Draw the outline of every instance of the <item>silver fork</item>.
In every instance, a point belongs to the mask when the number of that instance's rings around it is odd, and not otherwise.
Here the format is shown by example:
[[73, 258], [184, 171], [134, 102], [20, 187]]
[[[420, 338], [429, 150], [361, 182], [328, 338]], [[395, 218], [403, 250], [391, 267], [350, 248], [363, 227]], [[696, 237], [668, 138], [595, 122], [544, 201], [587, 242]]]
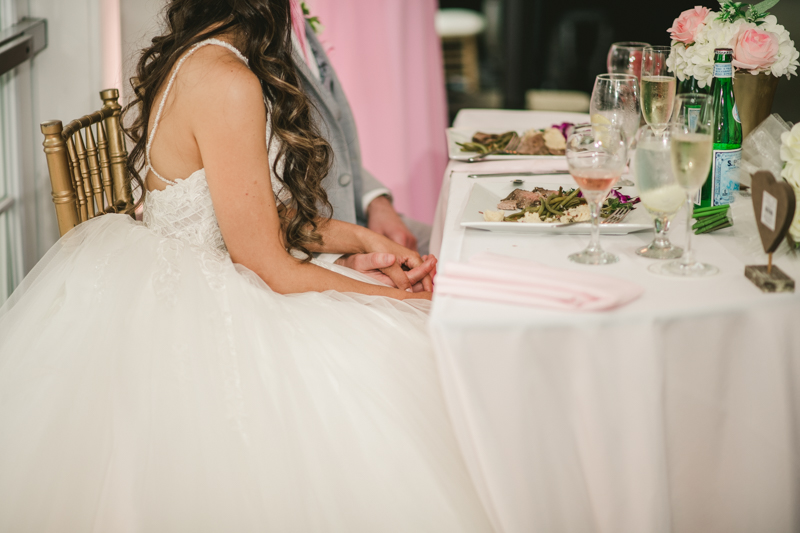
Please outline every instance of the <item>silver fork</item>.
[[[621, 223], [627, 215], [633, 208], [627, 204], [626, 204], [619, 207], [615, 210], [607, 217], [601, 220], [599, 224], [610, 224]], [[570, 222], [557, 225], [553, 227], [563, 227], [578, 224], [586, 224], [591, 222], [589, 221], [582, 221], [580, 222]]]
[[627, 215], [631, 210], [631, 206], [626, 204], [619, 207], [614, 211], [607, 217], [601, 221], [601, 224], [610, 224], [621, 223]]
[[480, 161], [489, 156], [499, 154], [501, 153], [506, 154], [517, 154], [516, 150], [519, 146], [521, 142], [521, 138], [516, 132], [504, 148], [499, 150], [496, 150], [468, 158], [467, 162], [471, 163]]

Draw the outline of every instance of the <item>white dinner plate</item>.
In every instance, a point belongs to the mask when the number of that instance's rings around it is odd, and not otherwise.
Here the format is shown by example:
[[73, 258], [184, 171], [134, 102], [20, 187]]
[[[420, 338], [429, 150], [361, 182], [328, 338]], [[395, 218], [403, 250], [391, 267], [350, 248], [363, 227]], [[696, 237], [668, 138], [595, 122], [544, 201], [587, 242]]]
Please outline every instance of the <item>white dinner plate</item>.
[[[462, 143], [471, 142], [473, 136], [477, 130], [470, 130], [454, 128], [449, 128], [446, 130], [449, 156], [450, 159], [463, 161], [480, 154], [477, 152], [463, 152], [461, 146], [455, 143]], [[543, 160], [564, 159], [565, 156], [541, 155], [491, 155], [482, 159], [482, 161], [533, 160]], [[485, 133], [500, 134], [512, 130], [507, 130], [501, 131], [492, 129], [480, 130]]]
[[[577, 234], [590, 234], [590, 223], [581, 223], [558, 227], [560, 223], [485, 222], [481, 212], [488, 210], [497, 210], [497, 204], [517, 188], [531, 190], [535, 187], [542, 187], [557, 190], [559, 186], [570, 188], [576, 185], [558, 181], [547, 182], [548, 177], [532, 180], [526, 180], [523, 185], [513, 185], [510, 180], [479, 183], [474, 183], [461, 219], [461, 226], [471, 228], [496, 232], [511, 233]], [[650, 216], [641, 204], [637, 204], [636, 208], [629, 213], [622, 223], [600, 225], [601, 234], [620, 235], [643, 231], [653, 231], [654, 224]], [[631, 195], [635, 194], [634, 188], [622, 187], [620, 193]], [[508, 215], [515, 211], [508, 211]]]

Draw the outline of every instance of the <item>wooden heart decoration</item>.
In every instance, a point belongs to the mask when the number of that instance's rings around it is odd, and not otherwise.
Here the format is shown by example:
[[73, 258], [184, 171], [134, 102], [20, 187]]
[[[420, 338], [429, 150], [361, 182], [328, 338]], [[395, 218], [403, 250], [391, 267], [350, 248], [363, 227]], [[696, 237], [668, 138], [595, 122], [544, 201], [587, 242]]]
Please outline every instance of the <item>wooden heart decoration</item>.
[[771, 172], [765, 171], [760, 171], [752, 176], [752, 198], [757, 224], [764, 249], [766, 253], [773, 253], [778, 247], [786, 235], [792, 223], [796, 207], [796, 200], [794, 191], [790, 184], [782, 180], [776, 180]]

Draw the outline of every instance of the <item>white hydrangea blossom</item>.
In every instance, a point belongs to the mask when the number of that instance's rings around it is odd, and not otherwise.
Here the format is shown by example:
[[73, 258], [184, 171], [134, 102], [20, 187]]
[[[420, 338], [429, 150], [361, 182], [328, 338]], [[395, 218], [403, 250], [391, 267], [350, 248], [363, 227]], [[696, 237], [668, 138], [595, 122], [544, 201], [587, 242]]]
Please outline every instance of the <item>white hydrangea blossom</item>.
[[[800, 52], [796, 49], [788, 31], [783, 26], [778, 24], [776, 16], [770, 15], [763, 19], [765, 23], [758, 27], [760, 29], [777, 35], [779, 39], [779, 51], [775, 63], [769, 68], [772, 75], [776, 77], [781, 77], [785, 75], [789, 79], [792, 75], [797, 76], [797, 70], [800, 65], [797, 58], [800, 58]], [[751, 71], [754, 75], [758, 72]]]
[[718, 20], [719, 12], [710, 11], [704, 20], [703, 25], [696, 34], [695, 42], [689, 45], [673, 40], [671, 53], [667, 62], [669, 69], [675, 72], [679, 80], [683, 81], [688, 77], [694, 77], [701, 88], [711, 85], [713, 77], [714, 53], [715, 48], [735, 48], [739, 34], [751, 28], [755, 28], [775, 34], [779, 40], [779, 50], [775, 62], [767, 69], [749, 71], [754, 75], [760, 72], [768, 72], [777, 77], [797, 75], [799, 53], [785, 28], [777, 23], [777, 17], [770, 15], [764, 18], [762, 25], [758, 26], [741, 19], [731, 23]]
[[[800, 205], [800, 123], [793, 127], [791, 131], [783, 133], [781, 137], [782, 146], [781, 144], [780, 157], [786, 163], [781, 175], [793, 187]], [[800, 242], [800, 209], [797, 209], [789, 232], [792, 238], [796, 242]]]

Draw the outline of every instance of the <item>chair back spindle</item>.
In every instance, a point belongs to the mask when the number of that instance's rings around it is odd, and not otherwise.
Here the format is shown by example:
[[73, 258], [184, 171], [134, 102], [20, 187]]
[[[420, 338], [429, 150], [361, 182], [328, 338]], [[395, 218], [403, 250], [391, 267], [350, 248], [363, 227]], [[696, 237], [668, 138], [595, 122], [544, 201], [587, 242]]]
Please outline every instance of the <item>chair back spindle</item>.
[[[53, 121], [42, 124], [41, 129], [45, 136], [44, 149], [47, 159], [52, 188], [52, 196], [55, 207], [61, 236], [82, 221], [78, 213], [77, 198], [75, 191], [74, 177], [72, 166], [66, 155], [66, 144], [61, 134], [63, 124], [59, 121]], [[70, 152], [74, 152], [72, 145]]]
[[129, 206], [133, 205], [132, 193], [128, 176], [127, 162], [128, 158], [124, 135], [121, 125], [120, 118], [122, 109], [118, 101], [119, 93], [117, 89], [109, 89], [101, 92], [100, 96], [104, 103], [103, 109], [110, 112], [104, 122], [109, 146], [109, 158], [113, 188], [113, 195], [118, 212], [123, 211]]
[[49, 121], [42, 124], [41, 129], [45, 137], [44, 148], [47, 159], [60, 233], [64, 234], [78, 224], [103, 214], [124, 212], [133, 205], [132, 195], [127, 167], [127, 152], [120, 122], [121, 107], [118, 102], [119, 94], [116, 88], [100, 92], [104, 104], [101, 110], [73, 121], [64, 128], [61, 121]]
[[108, 152], [108, 142], [104, 124], [99, 122], [98, 127], [98, 132], [97, 146], [98, 150], [101, 176], [103, 189], [106, 197], [109, 201], [114, 198], [111, 172], [110, 165], [110, 160]]
[[87, 152], [80, 130], [78, 130], [73, 136], [77, 153], [80, 177], [80, 183], [86, 198], [89, 219], [94, 218], [96, 211], [93, 204], [92, 192], [87, 154]]
[[[78, 204], [78, 209], [81, 222], [88, 220], [88, 213], [87, 200], [84, 189], [77, 152], [73, 138], [66, 138], [66, 142], [70, 163], [70, 167], [72, 171], [72, 181]], [[59, 128], [61, 123], [59, 122]], [[52, 171], [51, 176], [52, 179]]]

